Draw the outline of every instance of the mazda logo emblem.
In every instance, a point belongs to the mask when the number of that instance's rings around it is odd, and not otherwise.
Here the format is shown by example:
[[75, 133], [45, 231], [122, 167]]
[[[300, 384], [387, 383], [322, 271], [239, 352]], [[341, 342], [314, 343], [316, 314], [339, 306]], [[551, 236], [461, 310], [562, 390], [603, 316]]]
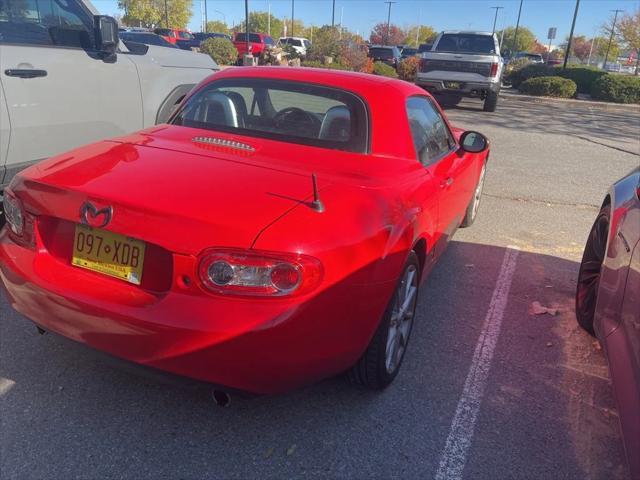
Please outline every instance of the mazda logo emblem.
[[80, 211], [80, 220], [82, 224], [97, 228], [102, 228], [109, 224], [112, 218], [113, 208], [109, 206], [98, 210], [93, 204], [87, 201], [82, 204]]

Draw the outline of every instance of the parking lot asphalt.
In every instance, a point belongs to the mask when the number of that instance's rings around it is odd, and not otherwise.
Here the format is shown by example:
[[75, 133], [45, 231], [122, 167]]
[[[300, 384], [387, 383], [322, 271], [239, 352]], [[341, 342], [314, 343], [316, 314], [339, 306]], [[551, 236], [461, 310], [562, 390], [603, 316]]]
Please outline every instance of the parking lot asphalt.
[[[523, 478], [628, 479], [606, 362], [596, 343], [575, 325], [573, 298], [578, 267], [585, 239], [609, 185], [640, 163], [640, 112], [631, 110], [616, 112], [503, 98], [495, 114], [483, 113], [478, 102], [467, 100], [446, 112], [455, 125], [484, 132], [493, 142], [485, 193], [475, 225], [458, 232], [420, 293], [417, 319], [401, 373], [385, 392], [373, 393], [352, 387], [344, 378], [335, 378], [280, 397], [233, 398], [230, 408], [217, 408], [202, 389], [187, 389], [134, 375], [89, 354], [86, 349], [51, 335], [37, 336], [34, 326], [11, 310], [4, 299], [0, 300], [0, 477], [5, 478], [414, 478]], [[534, 315], [529, 312], [533, 302], [558, 309], [558, 315]]]

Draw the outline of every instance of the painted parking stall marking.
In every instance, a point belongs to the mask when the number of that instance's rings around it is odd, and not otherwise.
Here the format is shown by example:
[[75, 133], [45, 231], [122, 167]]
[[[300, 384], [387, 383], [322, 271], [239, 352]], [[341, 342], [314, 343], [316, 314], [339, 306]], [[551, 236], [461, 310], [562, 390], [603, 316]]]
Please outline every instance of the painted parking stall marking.
[[519, 251], [517, 247], [508, 246], [506, 250], [503, 261], [482, 330], [477, 343], [470, 368], [461, 397], [458, 403], [435, 478], [439, 480], [450, 480], [461, 479], [469, 448], [473, 437], [475, 424], [480, 407], [492, 361], [500, 332]]

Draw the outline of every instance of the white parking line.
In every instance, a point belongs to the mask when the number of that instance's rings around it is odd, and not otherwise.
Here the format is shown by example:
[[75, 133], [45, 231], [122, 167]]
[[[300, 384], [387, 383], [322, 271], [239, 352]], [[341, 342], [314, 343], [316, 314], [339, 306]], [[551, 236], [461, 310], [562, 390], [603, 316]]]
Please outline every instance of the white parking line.
[[471, 366], [450, 429], [435, 478], [439, 480], [452, 480], [461, 479], [474, 432], [474, 428], [484, 392], [491, 364], [501, 327], [519, 251], [517, 247], [509, 246], [506, 250], [501, 268], [491, 300], [482, 331], [476, 346]]

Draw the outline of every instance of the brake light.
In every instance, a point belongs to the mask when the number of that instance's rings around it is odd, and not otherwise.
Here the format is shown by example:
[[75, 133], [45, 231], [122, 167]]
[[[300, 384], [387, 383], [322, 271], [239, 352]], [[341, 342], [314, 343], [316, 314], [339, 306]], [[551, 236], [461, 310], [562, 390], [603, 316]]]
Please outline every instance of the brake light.
[[322, 277], [322, 268], [320, 263], [317, 259], [303, 255], [227, 249], [205, 251], [199, 263], [199, 277], [205, 288], [212, 292], [222, 294], [258, 296], [282, 296], [306, 293], [318, 285]]
[[497, 75], [498, 69], [498, 63], [493, 63], [491, 64], [490, 77], [494, 77]]

